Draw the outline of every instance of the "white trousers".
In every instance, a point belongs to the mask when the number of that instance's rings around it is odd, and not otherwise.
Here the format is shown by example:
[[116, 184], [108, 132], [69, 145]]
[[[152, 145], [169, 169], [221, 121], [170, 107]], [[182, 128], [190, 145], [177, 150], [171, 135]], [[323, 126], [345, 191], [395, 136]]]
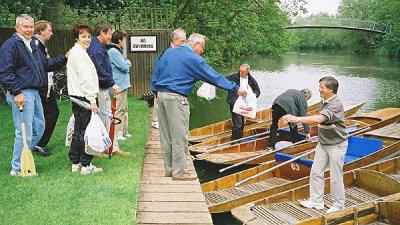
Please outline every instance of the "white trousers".
[[335, 145], [325, 145], [317, 144], [316, 150], [310, 176], [310, 201], [317, 203], [323, 203], [324, 189], [324, 173], [329, 165], [330, 171], [330, 191], [333, 202], [333, 206], [339, 208], [344, 208], [345, 198], [345, 193], [343, 179], [343, 173], [344, 157], [347, 150], [348, 141], [347, 140], [343, 142]]

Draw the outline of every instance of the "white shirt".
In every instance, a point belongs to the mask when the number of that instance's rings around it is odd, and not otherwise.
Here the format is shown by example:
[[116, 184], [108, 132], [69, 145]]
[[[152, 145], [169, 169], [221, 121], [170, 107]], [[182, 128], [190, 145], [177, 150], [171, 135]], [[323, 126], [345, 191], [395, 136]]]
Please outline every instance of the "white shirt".
[[84, 97], [91, 102], [94, 102], [99, 92], [99, 84], [97, 72], [95, 67], [92, 61], [84, 48], [80, 44], [77, 43], [71, 48], [67, 62], [67, 78], [68, 94], [81, 97]]
[[28, 49], [32, 54], [32, 49], [30, 45], [30, 43], [32, 39], [27, 39], [18, 33], [16, 34], [21, 38]]
[[244, 89], [244, 90], [248, 91], [248, 77], [244, 78], [240, 77], [240, 88]]

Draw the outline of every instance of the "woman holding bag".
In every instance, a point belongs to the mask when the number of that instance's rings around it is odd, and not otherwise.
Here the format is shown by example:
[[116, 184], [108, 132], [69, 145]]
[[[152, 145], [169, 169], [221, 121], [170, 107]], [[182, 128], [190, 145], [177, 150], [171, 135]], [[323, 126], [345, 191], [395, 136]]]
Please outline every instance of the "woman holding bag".
[[85, 151], [85, 146], [84, 137], [85, 131], [90, 121], [92, 112], [98, 112], [96, 100], [99, 91], [98, 76], [94, 65], [86, 51], [90, 44], [92, 31], [88, 25], [82, 24], [74, 25], [73, 32], [73, 36], [76, 41], [75, 45], [71, 48], [67, 63], [67, 77], [68, 93], [70, 96], [85, 102], [90, 103], [91, 107], [91, 111], [84, 108], [73, 102], [72, 103], [72, 109], [75, 119], [74, 132], [70, 149], [69, 156], [72, 163], [72, 173], [79, 172], [83, 175], [94, 173], [102, 172], [103, 170], [91, 164], [92, 155], [88, 155]]
[[[257, 99], [260, 94], [260, 90], [257, 82], [250, 74], [250, 64], [242, 64], [240, 67], [238, 72], [226, 77], [229, 80], [234, 82], [242, 88], [246, 90], [246, 91], [250, 91], [250, 87]], [[232, 133], [231, 140], [236, 140], [242, 138], [243, 134], [244, 124], [244, 117], [241, 115], [233, 112], [233, 108], [235, 103], [238, 98], [237, 92], [231, 91], [227, 94], [227, 101], [230, 106], [230, 109], [232, 117]]]

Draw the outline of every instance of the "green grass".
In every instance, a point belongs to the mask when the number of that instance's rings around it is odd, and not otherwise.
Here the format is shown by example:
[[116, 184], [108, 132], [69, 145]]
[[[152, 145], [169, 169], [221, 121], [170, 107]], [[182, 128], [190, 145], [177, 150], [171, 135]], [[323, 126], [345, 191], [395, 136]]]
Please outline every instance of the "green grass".
[[148, 111], [146, 102], [129, 98], [129, 132], [134, 136], [120, 143], [120, 148], [133, 153], [129, 158], [113, 157], [111, 160], [107, 158], [102, 159], [94, 158], [92, 163], [104, 169], [103, 173], [84, 176], [71, 173], [71, 163], [68, 157], [69, 148], [65, 147], [65, 135], [67, 122], [72, 114], [71, 106], [68, 101], [59, 102], [59, 106], [61, 113], [51, 140], [48, 147], [52, 149], [53, 155], [49, 157], [42, 157], [34, 154], [38, 176], [34, 178], [11, 177], [9, 173], [11, 169], [11, 162], [14, 137], [14, 129], [10, 107], [0, 104], [0, 225], [58, 225], [62, 224], [75, 225], [92, 225], [136, 224], [135, 213], [139, 193], [138, 189], [148, 130]]

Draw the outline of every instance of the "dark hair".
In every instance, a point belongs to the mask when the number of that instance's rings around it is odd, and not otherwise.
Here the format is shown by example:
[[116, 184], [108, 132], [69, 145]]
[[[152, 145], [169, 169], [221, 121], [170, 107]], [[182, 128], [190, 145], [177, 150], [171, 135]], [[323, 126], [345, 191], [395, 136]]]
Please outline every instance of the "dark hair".
[[90, 34], [92, 34], [92, 30], [89, 25], [83, 24], [76, 24], [73, 29], [72, 31], [74, 39], [77, 40], [79, 38], [79, 34], [80, 34], [85, 31], [89, 33]]
[[104, 33], [108, 32], [108, 30], [112, 29], [112, 28], [111, 24], [107, 22], [102, 21], [97, 23], [94, 30], [94, 34], [95, 36], [99, 36], [101, 32], [106, 32]]
[[115, 30], [112, 35], [111, 41], [113, 42], [111, 43], [118, 44], [119, 44], [119, 42], [121, 39], [122, 41], [125, 36], [126, 38], [126, 36], [125, 32], [124, 32], [120, 30]]
[[319, 82], [325, 81], [323, 82], [325, 82], [325, 86], [329, 89], [333, 91], [334, 94], [337, 94], [338, 89], [339, 85], [337, 80], [333, 77], [327, 76], [328, 77], [324, 77], [319, 80]]
[[48, 26], [52, 26], [51, 22], [49, 22], [45, 20], [40, 20], [36, 22], [34, 28], [34, 32], [35, 34], [39, 34], [40, 35], [42, 31], [44, 31]]

